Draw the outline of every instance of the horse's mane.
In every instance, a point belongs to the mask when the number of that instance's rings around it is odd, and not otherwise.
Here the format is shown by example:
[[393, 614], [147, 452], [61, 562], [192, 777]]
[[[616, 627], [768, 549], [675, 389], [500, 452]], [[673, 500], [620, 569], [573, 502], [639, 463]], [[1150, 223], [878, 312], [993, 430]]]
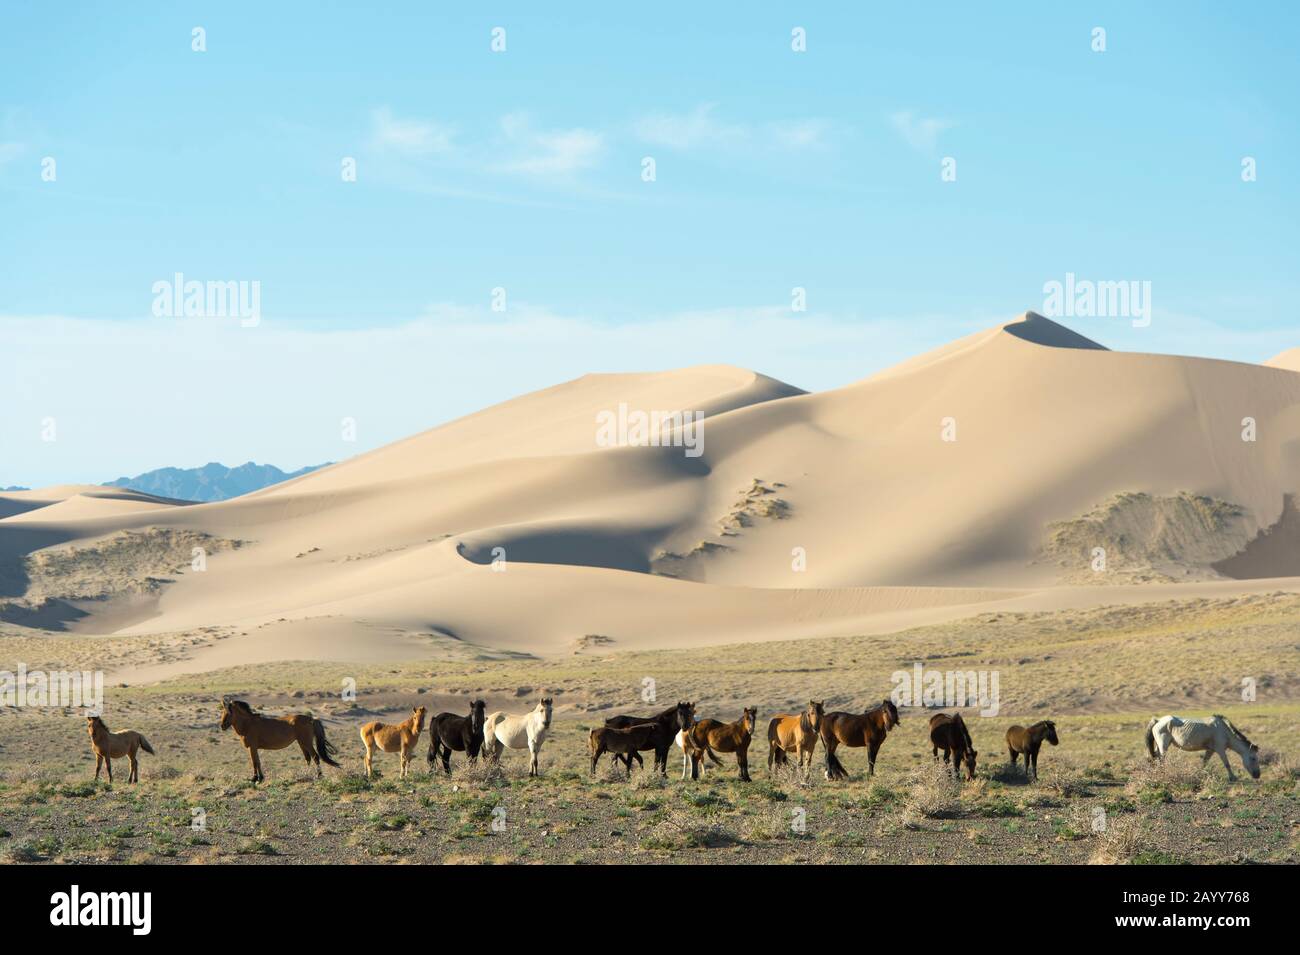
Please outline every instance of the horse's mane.
[[1033, 724], [1028, 728], [1032, 731], [1042, 727], [1046, 727], [1050, 726], [1054, 728], [1054, 722], [1050, 720], [1042, 720]]
[[228, 699], [226, 702], [228, 706], [238, 707], [248, 714], [253, 715], [253, 712], [250, 706], [247, 702], [242, 700]]
[[1224, 716], [1220, 714], [1214, 714], [1215, 718], [1223, 721], [1226, 725], [1232, 734], [1242, 741], [1248, 746], [1254, 745], [1233, 723]]

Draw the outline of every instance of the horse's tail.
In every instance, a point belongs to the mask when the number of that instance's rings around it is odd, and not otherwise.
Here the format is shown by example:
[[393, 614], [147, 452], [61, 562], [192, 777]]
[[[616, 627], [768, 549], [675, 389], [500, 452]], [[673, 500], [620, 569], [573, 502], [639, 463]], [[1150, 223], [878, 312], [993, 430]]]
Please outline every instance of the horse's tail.
[[316, 751], [320, 760], [331, 766], [341, 768], [340, 764], [332, 757], [337, 754], [337, 748], [327, 740], [323, 723], [320, 719], [313, 718], [312, 723], [314, 734]]
[[713, 763], [720, 766], [724, 765], [722, 762], [709, 746], [706, 744], [704, 748], [708, 756]]
[[145, 752], [151, 755], [156, 755], [155, 751], [143, 735], [139, 735], [140, 748]]
[[1153, 730], [1159, 719], [1153, 716], [1148, 723], [1145, 732], [1145, 743], [1150, 759], [1155, 759], [1158, 757]]

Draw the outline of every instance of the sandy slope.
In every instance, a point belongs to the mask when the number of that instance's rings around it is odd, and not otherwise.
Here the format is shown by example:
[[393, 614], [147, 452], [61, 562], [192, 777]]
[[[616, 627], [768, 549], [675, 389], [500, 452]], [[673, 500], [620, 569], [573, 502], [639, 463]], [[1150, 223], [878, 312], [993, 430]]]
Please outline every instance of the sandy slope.
[[70, 525], [79, 521], [104, 517], [108, 518], [150, 510], [186, 505], [191, 502], [160, 497], [131, 489], [109, 488], [98, 486], [60, 486], [24, 492], [8, 492], [0, 495], [0, 518], [14, 523], [30, 521]]
[[[1059, 588], [1060, 569], [1036, 562], [1048, 523], [1081, 516], [1119, 492], [1206, 495], [1241, 507], [1245, 540], [1280, 521], [1284, 496], [1300, 490], [1300, 376], [1283, 369], [1201, 359], [1113, 352], [1037, 315], [950, 344], [845, 388], [814, 395], [742, 369], [713, 366], [653, 374], [593, 375], [519, 398], [301, 478], [230, 501], [179, 508], [160, 501], [106, 501], [77, 488], [55, 502], [0, 521], [0, 559], [126, 529], [177, 527], [247, 544], [211, 556], [206, 573], [183, 573], [148, 607], [135, 606], [122, 632], [141, 633], [230, 624], [246, 631], [247, 652], [259, 659], [339, 655], [337, 622], [358, 621], [371, 647], [389, 631], [408, 649], [415, 633], [442, 633], [480, 645], [543, 653], [567, 652], [585, 634], [608, 636], [616, 649], [878, 631], [965, 615], [990, 604], [1034, 609], [1153, 599], [1158, 589], [1097, 586]], [[704, 412], [702, 456], [689, 458], [680, 447], [598, 447], [595, 415], [622, 405], [644, 410]], [[1249, 557], [1229, 565], [1254, 578], [1292, 574], [1289, 520]], [[1210, 582], [1184, 587], [1291, 589], [1296, 582]], [[314, 640], [308, 618], [329, 619], [331, 639]], [[1242, 441], [1242, 418], [1256, 421], [1257, 441]], [[952, 419], [956, 440], [943, 440], [945, 419]], [[77, 627], [95, 631], [95, 608]]]

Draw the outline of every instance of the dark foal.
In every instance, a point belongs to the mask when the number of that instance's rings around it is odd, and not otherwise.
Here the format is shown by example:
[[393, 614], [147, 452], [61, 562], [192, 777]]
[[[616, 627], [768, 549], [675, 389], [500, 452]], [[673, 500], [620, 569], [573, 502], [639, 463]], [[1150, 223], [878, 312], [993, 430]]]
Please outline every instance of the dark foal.
[[[655, 749], [654, 768], [659, 770], [662, 775], [666, 775], [668, 754], [679, 731], [690, 729], [694, 723], [694, 703], [679, 701], [676, 705], [654, 716], [644, 717], [621, 715], [606, 719], [605, 727], [622, 729], [638, 725], [653, 724], [656, 730], [645, 739], [646, 745], [637, 747], [641, 750]], [[632, 758], [636, 760], [643, 767], [643, 760], [639, 753], [634, 751], [621, 757], [626, 763], [630, 775]]]
[[1046, 720], [1035, 723], [1027, 728], [1015, 724], [1007, 730], [1006, 737], [1012, 767], [1016, 765], [1018, 755], [1023, 754], [1026, 776], [1038, 780], [1037, 761], [1039, 751], [1044, 740], [1053, 746], [1059, 745], [1054, 721]]
[[959, 713], [950, 715], [941, 713], [932, 717], [930, 721], [930, 736], [933, 754], [937, 760], [939, 750], [943, 750], [945, 764], [951, 760], [954, 773], [960, 780], [962, 764], [966, 766], [968, 780], [974, 780], [977, 753], [963, 719]]

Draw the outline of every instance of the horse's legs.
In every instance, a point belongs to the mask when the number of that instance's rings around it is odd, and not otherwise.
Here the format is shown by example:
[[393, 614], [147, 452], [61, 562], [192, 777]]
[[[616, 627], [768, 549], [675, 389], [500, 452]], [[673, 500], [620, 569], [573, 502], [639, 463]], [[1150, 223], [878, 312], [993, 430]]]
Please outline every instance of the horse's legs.
[[[531, 738], [529, 739], [530, 763], [530, 777], [536, 777], [540, 775], [539, 766], [539, 755], [541, 746], [541, 742], [536, 742]], [[628, 776], [631, 773], [630, 764], [630, 759], [628, 762]]]
[[[597, 749], [592, 755], [591, 760], [590, 775], [594, 775], [598, 761], [605, 751], [605, 747], [599, 744]], [[615, 755], [615, 763], [617, 759]], [[530, 768], [530, 776], [531, 774], [531, 766]]]
[[872, 740], [869, 746], [869, 776], [874, 776], [874, 766], [877, 754], [880, 748], [880, 742]]
[[1227, 772], [1229, 781], [1235, 781], [1235, 777], [1228, 759], [1226, 748], [1224, 749], [1219, 749], [1218, 753], [1224, 765]]
[[373, 751], [370, 741], [363, 738], [363, 743], [365, 747], [365, 752], [364, 763], [366, 770], [367, 780], [373, 777]]
[[102, 756], [97, 753], [96, 756], [96, 763], [95, 780], [98, 782], [104, 760]]
[[[311, 743], [299, 737], [298, 741], [306, 763], [309, 770], [311, 768], [314, 752], [314, 748]], [[318, 758], [316, 763], [317, 769], [317, 776], [321, 775]]]
[[1017, 766], [1017, 759], [1019, 754], [1015, 748], [1009, 746], [1010, 763], [1013, 768]]
[[1033, 778], [1036, 782], [1038, 779], [1037, 762], [1038, 754], [1037, 750], [1033, 750], [1027, 755], [1027, 759], [1032, 759], [1032, 766]]
[[740, 769], [740, 779], [747, 782], [752, 781], [748, 769], [748, 763], [747, 754], [748, 746], [737, 751], [737, 762]]
[[128, 782], [133, 783], [138, 782], [138, 763], [135, 751], [128, 751], [129, 767]]
[[113, 780], [111, 757], [105, 756], [105, 766], [106, 764], [108, 782], [111, 784]]

